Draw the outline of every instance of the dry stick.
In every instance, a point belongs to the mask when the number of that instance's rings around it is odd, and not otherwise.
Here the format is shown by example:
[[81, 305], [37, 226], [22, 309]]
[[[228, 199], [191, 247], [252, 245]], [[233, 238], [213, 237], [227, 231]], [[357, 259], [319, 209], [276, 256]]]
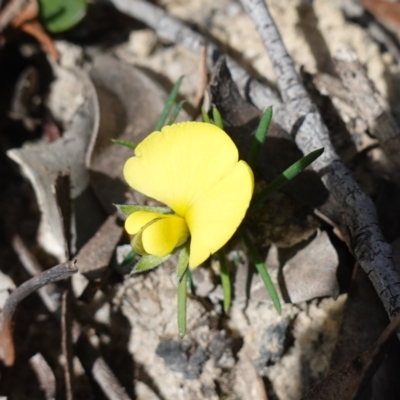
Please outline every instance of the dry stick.
[[392, 318], [400, 313], [400, 275], [396, 272], [392, 258], [392, 248], [384, 239], [379, 227], [375, 208], [370, 198], [361, 190], [335, 152], [330, 142], [328, 129], [323, 122], [320, 113], [311, 101], [305, 89], [297, 76], [293, 62], [287, 51], [266, 5], [263, 0], [240, 0], [256, 25], [273, 64], [277, 78], [277, 82], [288, 113], [288, 126], [299, 148], [306, 154], [317, 148], [324, 147], [325, 151], [321, 157], [314, 162], [313, 167], [320, 175], [324, 183], [340, 206], [344, 225], [351, 240], [350, 245], [358, 261], [371, 280], [388, 314]]
[[1, 356], [6, 366], [13, 366], [15, 359], [15, 352], [11, 328], [11, 322], [13, 314], [19, 302], [40, 288], [50, 283], [53, 283], [67, 278], [78, 272], [78, 270], [75, 265], [75, 261], [69, 261], [45, 271], [39, 275], [32, 278], [25, 282], [16, 289], [12, 293], [7, 300], [4, 306], [0, 319], [0, 350]]
[[[12, 246], [19, 259], [19, 260], [24, 267], [27, 272], [32, 276], [38, 275], [42, 272], [42, 268], [36, 259], [32, 258], [31, 254], [29, 250], [25, 245], [19, 235], [15, 235], [12, 239]], [[54, 312], [59, 308], [60, 303], [59, 294], [59, 290], [55, 284], [49, 284], [37, 290], [38, 294], [49, 311]]]
[[365, 69], [358, 60], [356, 53], [351, 49], [347, 48], [343, 48], [337, 52], [334, 59], [337, 71], [359, 116], [365, 121], [372, 135], [378, 139], [383, 150], [386, 154], [393, 165], [395, 175], [398, 175], [400, 170], [400, 128], [389, 110], [389, 107], [387, 103], [367, 76]]
[[[75, 343], [79, 348], [78, 356], [82, 364], [91, 366], [86, 370], [92, 374], [94, 379], [97, 383], [107, 395], [110, 400], [118, 399], [119, 400], [130, 400], [130, 398], [102, 357], [94, 350], [89, 341], [85, 338], [79, 342], [84, 344], [79, 346]], [[26, 247], [20, 238], [16, 240], [14, 237], [13, 244], [17, 254], [24, 268], [32, 275], [40, 274], [40, 265], [31, 252]], [[58, 302], [53, 296], [53, 302], [51, 306], [45, 301], [44, 303], [51, 313], [60, 308], [60, 302], [61, 294], [59, 288], [54, 285], [54, 291], [57, 295]], [[79, 325], [75, 320], [74, 325], [74, 333], [73, 342], [79, 341], [80, 336], [85, 335]], [[86, 358], [89, 354], [92, 358]], [[17, 247], [14, 246], [17, 241]]]
[[29, 362], [31, 366], [34, 371], [39, 382], [41, 388], [44, 392], [46, 400], [55, 400], [56, 396], [56, 382], [55, 377], [50, 367], [47, 363], [43, 356], [39, 352], [30, 358]]
[[[177, 19], [167, 14], [162, 8], [143, 0], [108, 0], [120, 11], [142, 22], [154, 30], [159, 38], [174, 43], [182, 45], [191, 52], [198, 54], [201, 48], [205, 43], [207, 50], [207, 65], [210, 70], [214, 64], [219, 55], [223, 52], [213, 43], [205, 39], [201, 34], [194, 31]], [[260, 108], [265, 108], [265, 104], [274, 106], [274, 118], [276, 122], [283, 121], [285, 116], [279, 96], [276, 92], [254, 79], [241, 67], [231, 58], [227, 57], [227, 63], [233, 77], [239, 88], [253, 104]]]
[[64, 291], [62, 296], [61, 311], [61, 330], [62, 334], [61, 340], [62, 354], [64, 355], [65, 359], [64, 371], [65, 383], [66, 400], [73, 400], [74, 396], [73, 385], [72, 381], [73, 377], [73, 360], [72, 337], [71, 329], [72, 321], [70, 310], [71, 305], [70, 301], [71, 293], [70, 281], [67, 287]]

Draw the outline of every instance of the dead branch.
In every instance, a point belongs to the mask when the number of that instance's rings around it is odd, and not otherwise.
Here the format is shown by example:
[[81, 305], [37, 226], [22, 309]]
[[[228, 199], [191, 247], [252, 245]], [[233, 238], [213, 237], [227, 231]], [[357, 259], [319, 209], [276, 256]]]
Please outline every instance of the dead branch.
[[[96, 351], [87, 339], [87, 338], [80, 340], [80, 337], [84, 334], [79, 322], [73, 321], [72, 338], [70, 338], [76, 348], [76, 353], [82, 364], [90, 363], [91, 367], [86, 369], [93, 377], [96, 382], [103, 390], [107, 395], [110, 400], [116, 399], [123, 400], [130, 400], [130, 398], [103, 358]], [[22, 258], [19, 250], [17, 253], [21, 259], [26, 260], [22, 264], [31, 275], [40, 274], [40, 266], [34, 255], [26, 247], [21, 240], [18, 249], [22, 251], [23, 256]], [[60, 308], [60, 302], [53, 301], [53, 306], [49, 307], [47, 302], [43, 302], [51, 313]], [[67, 299], [62, 294], [59, 288], [55, 286], [53, 287], [58, 299]], [[67, 315], [66, 305], [64, 301], [62, 305], [62, 313], [65, 319]], [[71, 351], [66, 352], [67, 340], [63, 338], [62, 346], [65, 347], [64, 353], [71, 354]], [[66, 325], [64, 321], [62, 322], [63, 335], [67, 336], [64, 332]], [[93, 355], [89, 360], [86, 359], [87, 355]], [[68, 323], [68, 329], [72, 325]], [[108, 379], [103, 379], [105, 375]]]
[[[367, 31], [373, 40], [386, 47], [393, 57], [397, 64], [400, 64], [400, 51], [398, 45], [391, 35], [381, 24], [377, 23], [373, 15], [374, 13], [379, 20], [379, 13], [375, 13], [372, 9], [368, 11], [372, 11], [372, 15], [366, 12], [364, 7], [361, 4], [364, 0], [359, 1], [355, 0], [344, 0], [342, 4], [342, 8], [346, 18], [359, 22], [362, 26], [366, 26]], [[390, 27], [386, 24], [388, 28]], [[394, 31], [396, 32], [397, 28]]]
[[[20, 262], [28, 273], [32, 276], [39, 275], [42, 271], [41, 267], [36, 259], [29, 250], [18, 235], [15, 235], [12, 239], [12, 246], [19, 259]], [[47, 308], [51, 312], [55, 312], [60, 307], [59, 290], [55, 284], [49, 284], [37, 290], [38, 294]]]
[[[206, 44], [207, 54], [207, 65], [210, 70], [222, 52], [216, 45], [208, 40], [199, 33], [194, 31], [180, 21], [166, 13], [162, 8], [143, 0], [110, 0], [118, 10], [142, 22], [154, 30], [159, 38], [175, 44], [180, 44], [193, 53], [198, 54], [202, 46]], [[254, 104], [259, 108], [266, 108], [265, 105], [274, 107], [275, 120], [280, 123], [284, 118], [284, 113], [282, 109], [282, 104], [278, 94], [273, 90], [253, 78], [240, 66], [230, 57], [227, 57], [227, 63], [233, 77], [242, 93]]]
[[73, 400], [74, 396], [73, 385], [73, 358], [72, 335], [72, 321], [70, 309], [71, 305], [71, 286], [69, 281], [68, 287], [64, 291], [62, 296], [61, 317], [61, 344], [62, 352], [65, 358], [65, 361], [63, 367], [64, 371], [66, 400]]
[[256, 26], [272, 61], [277, 78], [278, 85], [287, 110], [287, 128], [291, 133], [300, 149], [306, 154], [317, 148], [324, 147], [326, 152], [313, 164], [315, 170], [319, 173], [324, 183], [336, 201], [340, 205], [344, 227], [342, 232], [347, 233], [350, 238], [350, 246], [360, 264], [371, 280], [386, 309], [388, 315], [392, 318], [400, 313], [400, 277], [395, 269], [392, 258], [392, 248], [384, 239], [379, 227], [375, 208], [370, 198], [361, 190], [335, 152], [329, 138], [329, 132], [321, 117], [320, 113], [310, 99], [295, 70], [294, 64], [285, 47], [264, 0], [241, 0]]
[[10, 296], [7, 300], [4, 306], [0, 321], [0, 355], [3, 360], [5, 365], [12, 366], [15, 359], [15, 353], [11, 329], [11, 323], [12, 317], [18, 304], [29, 295], [36, 291], [40, 288], [50, 283], [53, 283], [67, 278], [78, 272], [78, 270], [75, 265], [75, 261], [68, 261], [68, 262], [58, 265], [30, 279], [18, 287]]
[[342, 48], [335, 56], [336, 69], [347, 91], [358, 114], [366, 123], [372, 135], [378, 139], [383, 150], [390, 160], [394, 168], [396, 175], [400, 169], [400, 161], [399, 157], [400, 151], [400, 128], [389, 110], [389, 107], [387, 103], [367, 76], [365, 69], [358, 60], [356, 54], [352, 49], [346, 48]]

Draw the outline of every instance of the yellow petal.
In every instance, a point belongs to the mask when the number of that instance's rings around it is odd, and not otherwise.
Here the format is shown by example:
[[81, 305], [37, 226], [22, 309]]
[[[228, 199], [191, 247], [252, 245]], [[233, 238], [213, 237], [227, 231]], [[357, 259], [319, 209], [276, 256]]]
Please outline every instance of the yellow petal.
[[124, 167], [124, 177], [129, 185], [140, 192], [165, 204], [174, 210], [177, 215], [184, 216], [186, 212], [200, 197], [227, 175], [238, 162], [238, 152], [236, 146], [225, 132], [212, 124], [196, 122], [186, 122], [164, 127], [161, 132], [154, 132], [141, 142], [135, 150], [136, 156], [128, 159]]
[[156, 221], [144, 229], [142, 236], [142, 241], [144, 249], [147, 253], [159, 257], [163, 257], [171, 253], [174, 249], [176, 247], [184, 243], [189, 238], [189, 231], [184, 219], [175, 215], [168, 215], [163, 218]]
[[203, 262], [212, 254], [221, 248], [233, 235], [243, 219], [250, 202], [252, 196], [254, 185], [254, 181], [253, 174], [250, 168], [244, 161], [239, 161], [227, 176], [206, 192], [198, 200], [194, 206], [189, 209], [185, 216], [186, 222], [189, 228], [191, 236], [191, 240], [189, 266], [192, 268], [196, 267]]
[[165, 218], [167, 214], [162, 214], [151, 212], [143, 211], [139, 211], [133, 213], [129, 215], [125, 221], [125, 230], [130, 234], [135, 234], [141, 230], [146, 224], [153, 220], [157, 218]]

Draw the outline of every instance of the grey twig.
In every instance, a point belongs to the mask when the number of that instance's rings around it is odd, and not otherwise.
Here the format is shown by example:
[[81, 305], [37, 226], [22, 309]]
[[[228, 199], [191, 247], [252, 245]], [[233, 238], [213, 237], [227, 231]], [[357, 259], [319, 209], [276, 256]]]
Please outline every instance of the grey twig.
[[392, 248], [384, 239], [379, 227], [375, 208], [370, 198], [361, 190], [335, 152], [329, 138], [329, 132], [321, 117], [320, 113], [310, 99], [295, 70], [294, 64], [285, 47], [264, 0], [241, 0], [257, 28], [272, 61], [277, 78], [277, 82], [287, 109], [287, 128], [291, 133], [300, 149], [306, 154], [320, 147], [324, 147], [326, 152], [313, 164], [314, 168], [320, 175], [324, 183], [334, 198], [340, 206], [344, 227], [344, 231], [350, 239], [349, 245], [358, 261], [371, 280], [388, 314], [392, 318], [400, 313], [400, 277], [395, 269], [392, 258]]
[[[86, 337], [80, 338], [85, 335], [79, 323], [74, 320], [73, 327], [72, 338], [67, 338], [72, 339], [77, 355], [81, 362], [85, 367], [88, 373], [92, 375], [94, 379], [108, 397], [111, 400], [117, 399], [122, 400], [130, 400], [130, 398], [109, 367], [99, 353], [95, 350]], [[24, 260], [23, 265], [30, 274], [40, 274], [40, 266], [34, 255], [26, 247], [19, 238], [17, 248], [17, 252], [20, 257], [21, 261]], [[61, 315], [57, 315], [63, 319], [62, 326], [63, 332], [63, 336], [67, 336], [67, 327], [70, 331], [71, 323], [65, 324], [68, 314], [67, 309], [66, 296], [63, 296], [62, 311]], [[67, 339], [65, 337], [62, 344], [64, 354], [72, 354], [71, 351], [67, 351]], [[4, 335], [4, 329], [0, 333], [0, 351], [5, 348], [2, 343], [3, 338], [11, 337]], [[50, 312], [56, 311], [60, 306], [57, 302], [56, 306], [49, 307], [48, 303], [44, 302]], [[61, 292], [55, 285], [55, 291], [57, 291], [57, 297], [61, 298]], [[10, 329], [8, 334], [11, 335]], [[7, 327], [10, 328], [10, 323]], [[66, 370], [71, 372], [71, 369]], [[21, 260], [21, 253], [23, 256]]]
[[[169, 42], [182, 45], [191, 52], [198, 54], [201, 47], [205, 45], [207, 50], [207, 66], [211, 68], [222, 51], [213, 43], [207, 40], [199, 33], [194, 31], [177, 19], [169, 15], [161, 8], [153, 4], [143, 0], [108, 0], [120, 11], [142, 22], [154, 30], [159, 38]], [[262, 104], [267, 104], [274, 107], [274, 111], [275, 121], [283, 119], [282, 104], [278, 94], [273, 90], [254, 79], [240, 66], [230, 57], [227, 57], [227, 63], [233, 78], [237, 84], [242, 93], [246, 95], [252, 103], [259, 107]]]
[[394, 174], [398, 175], [400, 168], [400, 128], [389, 110], [389, 107], [387, 103], [367, 76], [365, 69], [358, 60], [356, 53], [351, 49], [347, 48], [343, 48], [335, 54], [336, 70], [346, 88], [358, 115], [364, 120], [372, 135], [378, 139], [383, 150], [388, 157], [394, 168]]
[[0, 319], [0, 356], [3, 360], [5, 365], [9, 366], [13, 365], [15, 358], [15, 352], [11, 328], [11, 323], [12, 317], [18, 304], [29, 295], [36, 291], [40, 288], [50, 283], [53, 283], [67, 278], [78, 272], [78, 270], [75, 265], [75, 261], [68, 261], [68, 262], [58, 265], [30, 279], [21, 285], [10, 295], [5, 304]]
[[[22, 240], [19, 235], [15, 235], [12, 239], [12, 246], [19, 259], [19, 260], [27, 272], [32, 276], [39, 275], [42, 271], [41, 267], [39, 263], [26, 246]], [[47, 285], [37, 290], [38, 295], [40, 296], [45, 305], [49, 311], [54, 312], [58, 310], [60, 306], [60, 294], [58, 289], [55, 284], [47, 284]]]

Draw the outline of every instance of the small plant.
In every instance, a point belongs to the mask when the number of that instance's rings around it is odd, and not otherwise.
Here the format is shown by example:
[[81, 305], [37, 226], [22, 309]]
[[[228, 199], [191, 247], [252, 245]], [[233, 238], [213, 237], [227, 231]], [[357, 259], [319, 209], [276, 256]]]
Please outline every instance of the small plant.
[[[166, 205], [165, 207], [154, 207], [138, 205], [116, 205], [118, 209], [126, 215], [125, 230], [132, 235], [131, 243], [133, 250], [129, 256], [142, 255], [132, 273], [147, 271], [160, 265], [175, 253], [179, 253], [177, 270], [178, 288], [178, 330], [183, 337], [186, 331], [187, 280], [191, 269], [197, 267], [217, 252], [221, 268], [221, 278], [224, 295], [224, 310], [228, 311], [231, 301], [231, 286], [229, 270], [223, 247], [237, 231], [247, 248], [278, 312], [282, 312], [280, 300], [263, 261], [245, 228], [241, 224], [247, 212], [251, 212], [271, 194], [297, 175], [322, 154], [323, 149], [315, 151], [297, 162], [285, 171], [253, 199], [254, 179], [252, 169], [255, 165], [261, 148], [265, 140], [272, 116], [272, 108], [268, 108], [261, 118], [247, 162], [239, 159], [238, 151], [234, 143], [224, 131], [220, 113], [214, 107], [212, 122], [206, 112], [202, 110], [204, 122], [186, 122], [173, 124], [182, 106], [182, 102], [172, 111], [182, 79], [173, 88], [154, 132], [137, 145], [115, 139], [115, 143], [135, 149], [135, 155], [127, 160], [124, 167], [124, 176], [130, 187]], [[169, 127], [164, 125], [171, 114]]]

